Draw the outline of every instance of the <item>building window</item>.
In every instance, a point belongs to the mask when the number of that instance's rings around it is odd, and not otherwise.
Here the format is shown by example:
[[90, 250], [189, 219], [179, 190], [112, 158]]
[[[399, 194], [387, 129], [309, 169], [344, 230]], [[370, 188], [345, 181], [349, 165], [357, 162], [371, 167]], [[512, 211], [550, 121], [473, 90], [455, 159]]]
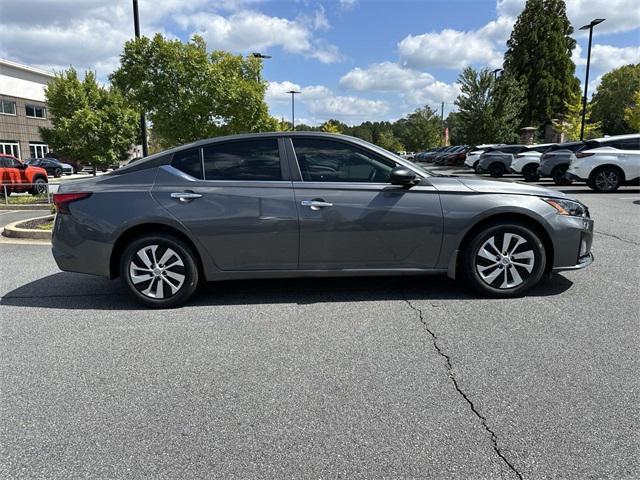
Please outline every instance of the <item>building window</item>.
[[17, 158], [20, 158], [20, 154], [19, 143], [15, 142], [0, 142], [0, 153], [6, 154], [8, 155], [12, 155]]
[[12, 115], [16, 115], [16, 103], [12, 101], [4, 100], [0, 100], [0, 112], [1, 114]]
[[29, 144], [30, 156], [32, 158], [42, 158], [49, 152], [49, 148], [48, 145], [44, 144], [39, 144], [31, 143]]
[[26, 112], [26, 116], [28, 117], [35, 118], [46, 118], [46, 114], [45, 107], [41, 106], [33, 105], [27, 105], [29, 104], [25, 105]]

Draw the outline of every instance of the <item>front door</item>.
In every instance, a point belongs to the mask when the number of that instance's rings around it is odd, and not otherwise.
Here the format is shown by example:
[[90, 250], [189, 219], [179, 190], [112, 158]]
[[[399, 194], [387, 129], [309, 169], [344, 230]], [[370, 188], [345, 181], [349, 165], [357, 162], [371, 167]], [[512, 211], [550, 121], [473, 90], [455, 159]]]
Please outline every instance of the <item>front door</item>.
[[441, 247], [443, 222], [439, 196], [434, 187], [425, 184], [408, 189], [388, 183], [390, 173], [397, 163], [375, 152], [350, 142], [316, 137], [296, 137], [292, 138], [294, 155], [300, 171], [300, 181], [294, 181], [295, 199], [300, 221], [300, 270], [431, 268], [436, 265]]
[[222, 270], [296, 270], [298, 261], [298, 221], [291, 181], [286, 179], [286, 169], [281, 161], [278, 140], [274, 138], [259, 139], [227, 142], [213, 142], [203, 147], [177, 152], [172, 161], [172, 167], [164, 167], [160, 169], [152, 195], [189, 230], [206, 248], [217, 266]]

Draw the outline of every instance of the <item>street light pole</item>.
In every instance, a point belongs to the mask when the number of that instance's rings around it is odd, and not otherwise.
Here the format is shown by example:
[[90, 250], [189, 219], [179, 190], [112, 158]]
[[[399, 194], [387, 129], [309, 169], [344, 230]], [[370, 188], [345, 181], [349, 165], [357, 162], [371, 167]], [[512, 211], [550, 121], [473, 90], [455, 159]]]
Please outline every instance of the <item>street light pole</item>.
[[[146, 126], [146, 120], [144, 111], [142, 111], [140, 115], [141, 142], [142, 144], [142, 156], [144, 157], [148, 156], [148, 144]], [[135, 35], [136, 38], [140, 38], [139, 11], [138, 8], [138, 0], [133, 0], [134, 29]]]
[[445, 145], [445, 136], [444, 117], [444, 107], [445, 101], [441, 102], [441, 146], [444, 147]]
[[593, 28], [597, 25], [606, 20], [604, 19], [594, 19], [587, 25], [582, 26], [579, 30], [589, 30], [589, 36], [588, 49], [586, 70], [583, 101], [582, 110], [581, 129], [580, 140], [584, 140], [584, 134], [586, 111], [589, 76], [590, 65], [590, 61], [592, 42]]
[[493, 70], [494, 78], [494, 80], [497, 80], [498, 76], [498, 73], [502, 72], [504, 70], [500, 68], [496, 68], [498, 69]]
[[286, 92], [291, 94], [292, 117], [292, 131], [296, 130], [295, 129], [295, 94], [298, 94], [302, 92], [294, 90], [293, 90], [289, 90], [291, 91]]

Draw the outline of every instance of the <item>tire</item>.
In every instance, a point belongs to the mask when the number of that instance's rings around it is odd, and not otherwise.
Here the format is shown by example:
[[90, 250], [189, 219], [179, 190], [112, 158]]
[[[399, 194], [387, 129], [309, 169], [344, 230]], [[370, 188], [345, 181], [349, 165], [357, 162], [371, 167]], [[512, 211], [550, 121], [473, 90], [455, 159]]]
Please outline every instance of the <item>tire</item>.
[[[138, 301], [151, 308], [169, 308], [183, 304], [191, 297], [198, 287], [200, 275], [194, 252], [182, 240], [172, 235], [159, 233], [140, 237], [130, 243], [124, 251], [120, 260], [120, 274], [123, 284]], [[170, 262], [169, 265], [161, 262]]]
[[501, 177], [506, 173], [506, 169], [502, 163], [495, 162], [490, 165], [489, 166], [488, 171], [491, 177], [496, 178]]
[[33, 179], [33, 184], [34, 184], [30, 192], [29, 193], [34, 196], [37, 195], [41, 195], [46, 193], [47, 191], [47, 181], [41, 177], [40, 177]]
[[[470, 241], [465, 249], [462, 265], [463, 275], [467, 282], [476, 290], [484, 295], [499, 298], [505, 298], [518, 296], [539, 282], [544, 272], [546, 263], [546, 253], [540, 237], [525, 225], [509, 222], [497, 222], [477, 233]], [[502, 255], [506, 251], [508, 255]]]
[[523, 166], [522, 174], [526, 182], [535, 182], [539, 180], [540, 176], [538, 172], [538, 165], [534, 163]]
[[54, 177], [56, 178], [60, 178], [62, 176], [63, 172], [64, 171], [60, 168], [56, 168], [54, 171]]
[[481, 173], [479, 171], [479, 161], [476, 161], [473, 165], [473, 167], [472, 167], [475, 173], [477, 174]]
[[595, 170], [592, 173], [589, 178], [588, 185], [591, 189], [599, 193], [612, 193], [619, 189], [624, 180], [622, 172], [616, 168], [612, 167], [602, 167]]
[[552, 169], [551, 176], [556, 186], [567, 186], [572, 184], [572, 180], [568, 179], [565, 175], [569, 165], [560, 165]]

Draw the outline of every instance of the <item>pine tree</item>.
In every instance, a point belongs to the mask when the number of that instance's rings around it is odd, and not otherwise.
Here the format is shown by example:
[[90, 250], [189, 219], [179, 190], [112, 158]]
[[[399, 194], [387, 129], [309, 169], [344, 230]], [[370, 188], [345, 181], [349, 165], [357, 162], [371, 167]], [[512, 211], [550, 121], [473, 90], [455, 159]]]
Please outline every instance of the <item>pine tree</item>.
[[508, 42], [504, 60], [505, 73], [521, 82], [525, 89], [526, 100], [521, 117], [523, 126], [541, 126], [566, 113], [566, 103], [579, 89], [580, 82], [575, 76], [575, 65], [570, 57], [577, 43], [571, 36], [573, 29], [566, 15], [566, 6], [564, 0], [527, 0], [526, 6], [518, 18]]

